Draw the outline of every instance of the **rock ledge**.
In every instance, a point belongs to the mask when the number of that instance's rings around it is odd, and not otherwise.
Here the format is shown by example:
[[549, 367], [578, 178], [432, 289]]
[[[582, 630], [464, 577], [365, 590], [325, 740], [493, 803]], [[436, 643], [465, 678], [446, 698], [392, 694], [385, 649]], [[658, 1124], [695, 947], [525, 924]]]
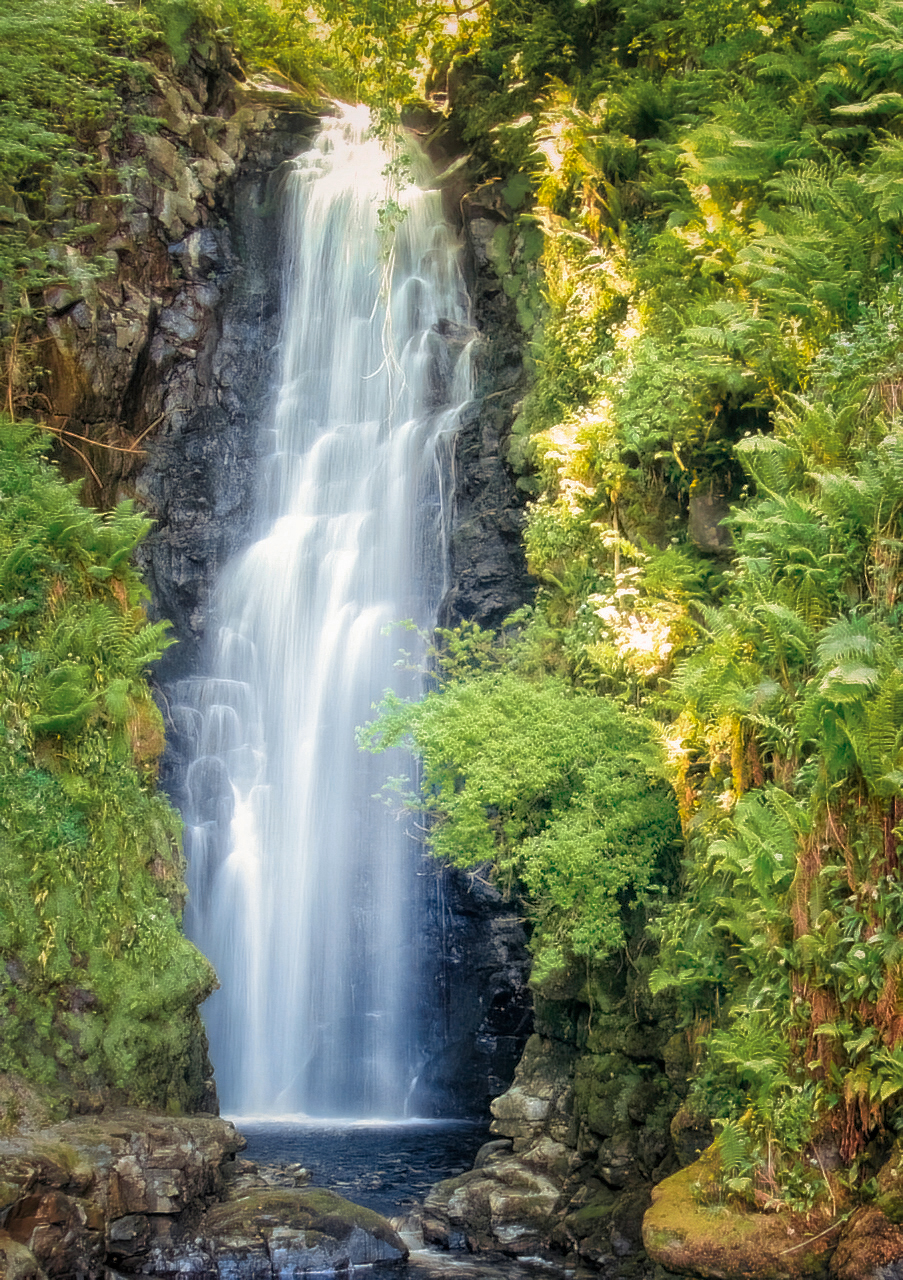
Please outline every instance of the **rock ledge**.
[[230, 1123], [213, 1116], [174, 1118], [125, 1109], [93, 1117], [78, 1117], [55, 1126], [0, 1140], [0, 1275], [10, 1280], [115, 1280], [124, 1272], [166, 1280], [189, 1276], [202, 1280], [231, 1280], [239, 1275], [255, 1280], [310, 1274], [328, 1275], [405, 1260], [408, 1248], [383, 1217], [322, 1189], [247, 1185], [251, 1164], [234, 1160], [246, 1142]]

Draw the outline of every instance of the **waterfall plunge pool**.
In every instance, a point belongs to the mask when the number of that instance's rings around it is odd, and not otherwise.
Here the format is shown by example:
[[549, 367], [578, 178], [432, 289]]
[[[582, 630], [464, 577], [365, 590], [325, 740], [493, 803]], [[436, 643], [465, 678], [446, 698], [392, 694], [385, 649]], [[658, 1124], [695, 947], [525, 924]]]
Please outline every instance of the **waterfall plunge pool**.
[[[403, 1218], [417, 1208], [435, 1183], [471, 1169], [478, 1149], [490, 1138], [484, 1123], [476, 1121], [411, 1119], [406, 1121], [330, 1121], [301, 1118], [264, 1118], [228, 1116], [248, 1141], [242, 1156], [271, 1174], [286, 1166], [301, 1165], [311, 1174], [311, 1185], [322, 1186], [351, 1201], [374, 1210], [391, 1219]], [[575, 1272], [539, 1259], [516, 1259], [489, 1253], [445, 1252], [424, 1246], [405, 1229], [400, 1230], [412, 1252], [406, 1265], [374, 1269], [385, 1280], [558, 1280]]]
[[471, 1168], [477, 1151], [489, 1138], [484, 1124], [478, 1122], [423, 1120], [378, 1122], [259, 1119], [229, 1116], [249, 1144], [242, 1156], [266, 1167], [300, 1164], [310, 1172], [311, 1182], [391, 1218], [407, 1213], [424, 1199], [433, 1184]]

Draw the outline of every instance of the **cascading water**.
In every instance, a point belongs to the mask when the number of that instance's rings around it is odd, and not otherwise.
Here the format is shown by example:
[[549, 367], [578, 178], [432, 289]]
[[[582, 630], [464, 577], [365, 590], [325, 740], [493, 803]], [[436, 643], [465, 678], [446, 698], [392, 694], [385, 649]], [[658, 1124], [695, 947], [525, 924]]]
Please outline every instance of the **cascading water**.
[[386, 198], [386, 153], [367, 133], [366, 114], [349, 109], [328, 124], [286, 180], [287, 251], [280, 381], [259, 488], [257, 541], [224, 571], [216, 606], [218, 636], [209, 676], [180, 690], [179, 701], [193, 703], [197, 742], [188, 776], [189, 932], [215, 964], [222, 987], [204, 1009], [223, 1110], [244, 1116], [401, 1117], [417, 1066], [416, 844], [387, 809], [373, 798], [388, 770], [355, 747], [354, 731], [387, 686], [398, 685], [398, 642], [385, 629], [402, 618], [429, 626], [444, 588], [443, 469], [459, 409], [470, 393], [463, 325], [467, 318], [454, 237], [444, 222], [438, 194], [411, 187], [394, 196], [406, 213], [390, 237], [378, 234], [378, 213]]

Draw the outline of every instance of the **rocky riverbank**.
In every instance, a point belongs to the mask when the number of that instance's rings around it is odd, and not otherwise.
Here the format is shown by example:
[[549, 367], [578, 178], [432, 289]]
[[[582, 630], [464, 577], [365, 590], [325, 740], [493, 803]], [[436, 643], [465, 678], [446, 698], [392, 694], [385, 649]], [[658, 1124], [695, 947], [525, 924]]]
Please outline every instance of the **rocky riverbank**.
[[402, 1261], [408, 1249], [385, 1218], [323, 1189], [291, 1185], [295, 1178], [263, 1179], [251, 1163], [236, 1158], [246, 1143], [232, 1124], [213, 1116], [171, 1118], [121, 1108], [0, 1139], [0, 1275], [11, 1280], [111, 1280], [120, 1273], [155, 1276], [158, 1280], [188, 1276], [211, 1280], [244, 1276], [257, 1280], [286, 1275], [346, 1273], [354, 1268]]
[[424, 1205], [424, 1237], [441, 1247], [496, 1250], [516, 1257], [564, 1258], [571, 1267], [588, 1267], [610, 1280], [638, 1280], [655, 1275], [655, 1265], [643, 1247], [642, 1224], [654, 1187], [690, 1160], [710, 1141], [711, 1129], [696, 1129], [682, 1110], [691, 1063], [686, 1037], [674, 1035], [634, 970], [612, 966], [588, 989], [576, 980], [566, 988], [536, 992], [536, 1028], [519, 1063], [513, 1086], [492, 1103], [494, 1141], [482, 1150], [472, 1171], [438, 1184]]

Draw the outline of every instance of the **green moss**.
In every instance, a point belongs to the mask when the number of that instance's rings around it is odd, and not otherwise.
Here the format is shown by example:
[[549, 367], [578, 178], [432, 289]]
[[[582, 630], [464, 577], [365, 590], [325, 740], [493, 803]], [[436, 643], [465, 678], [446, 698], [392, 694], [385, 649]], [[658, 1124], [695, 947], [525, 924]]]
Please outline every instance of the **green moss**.
[[288, 1226], [340, 1240], [346, 1239], [357, 1227], [380, 1239], [395, 1243], [397, 1238], [389, 1222], [377, 1212], [350, 1202], [326, 1189], [282, 1189], [266, 1188], [213, 1208], [206, 1215], [205, 1228], [210, 1235], [218, 1235], [259, 1233], [274, 1226]]
[[0, 990], [0, 1068], [63, 1095], [114, 1088], [136, 1103], [189, 1110], [200, 1096], [203, 1073], [203, 1038], [196, 1007], [214, 984], [210, 965], [180, 933], [179, 919], [185, 891], [178, 816], [154, 788], [155, 760], [146, 726], [157, 722], [144, 671], [166, 644], [165, 624], [148, 625], [142, 605], [143, 589], [128, 559], [148, 524], [125, 503], [107, 518], [88, 511], [40, 456], [41, 444], [29, 427], [0, 421], [0, 855], [0, 959], [8, 979]]
[[615, 1195], [608, 1191], [606, 1195], [598, 1195], [593, 1201], [567, 1216], [566, 1225], [579, 1237], [587, 1236], [599, 1227], [608, 1223], [611, 1218], [615, 1205]]

